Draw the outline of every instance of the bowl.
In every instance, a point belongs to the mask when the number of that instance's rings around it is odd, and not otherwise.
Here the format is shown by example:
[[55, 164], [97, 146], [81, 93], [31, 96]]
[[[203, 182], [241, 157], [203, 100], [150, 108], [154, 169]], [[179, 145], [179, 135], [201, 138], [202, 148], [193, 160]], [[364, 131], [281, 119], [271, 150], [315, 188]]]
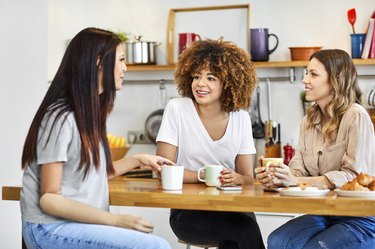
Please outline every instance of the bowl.
[[301, 60], [309, 60], [311, 55], [316, 52], [322, 49], [321, 45], [316, 47], [289, 47], [291, 55], [291, 59], [292, 61]]
[[130, 148], [131, 147], [111, 147], [110, 150], [111, 153], [111, 157], [112, 161], [116, 161], [124, 157]]

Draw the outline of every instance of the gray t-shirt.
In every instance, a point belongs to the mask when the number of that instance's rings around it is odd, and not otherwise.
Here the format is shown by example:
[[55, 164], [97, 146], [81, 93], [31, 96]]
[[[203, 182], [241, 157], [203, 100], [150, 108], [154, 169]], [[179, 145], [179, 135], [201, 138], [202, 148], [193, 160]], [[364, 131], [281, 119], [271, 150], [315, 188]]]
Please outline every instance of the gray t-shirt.
[[81, 149], [81, 141], [73, 113], [65, 114], [60, 117], [56, 122], [49, 137], [50, 131], [57, 113], [53, 113], [49, 119], [46, 114], [38, 132], [37, 157], [36, 161], [27, 166], [26, 170], [24, 171], [20, 205], [21, 205], [22, 220], [33, 223], [50, 223], [63, 220], [62, 219], [48, 215], [41, 210], [39, 205], [40, 195], [40, 166], [43, 164], [57, 162], [63, 162], [63, 174], [61, 188], [61, 194], [67, 198], [79, 201], [86, 204], [108, 211], [109, 207], [108, 180], [106, 171], [105, 154], [102, 146], [100, 150], [100, 158], [101, 160], [99, 169], [95, 170], [94, 165], [83, 180], [84, 170], [78, 171]]

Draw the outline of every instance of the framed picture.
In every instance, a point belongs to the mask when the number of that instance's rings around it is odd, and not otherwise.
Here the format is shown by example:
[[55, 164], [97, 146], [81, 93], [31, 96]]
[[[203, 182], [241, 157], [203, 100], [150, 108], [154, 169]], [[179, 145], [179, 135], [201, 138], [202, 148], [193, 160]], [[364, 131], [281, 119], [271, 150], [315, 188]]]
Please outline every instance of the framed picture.
[[[168, 64], [175, 64], [178, 57], [178, 42], [180, 33], [193, 33], [198, 35], [203, 39], [217, 39], [222, 38], [234, 42], [240, 47], [249, 51], [249, 33], [250, 11], [250, 4], [244, 4], [240, 5], [215, 6], [203, 7], [172, 9], [170, 9], [167, 27], [167, 60]], [[218, 24], [225, 20], [226, 25]]]

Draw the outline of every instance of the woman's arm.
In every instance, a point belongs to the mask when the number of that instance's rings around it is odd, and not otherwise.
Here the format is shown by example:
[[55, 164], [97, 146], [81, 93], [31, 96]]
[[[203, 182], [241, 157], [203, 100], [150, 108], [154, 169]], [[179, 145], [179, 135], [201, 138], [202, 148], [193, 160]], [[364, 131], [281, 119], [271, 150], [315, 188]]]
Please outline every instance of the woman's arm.
[[80, 202], [66, 198], [61, 193], [61, 188], [63, 169], [63, 162], [57, 162], [41, 165], [40, 196], [40, 207], [42, 211], [50, 215], [73, 221], [87, 223], [109, 225], [133, 229], [145, 232], [153, 232], [153, 225], [141, 217], [137, 217], [129, 215], [116, 215]]
[[[158, 155], [166, 158], [171, 160], [175, 162], [176, 160], [177, 151], [177, 147], [173, 145], [163, 142], [159, 142], [157, 143], [157, 147], [156, 154]], [[184, 171], [184, 183], [195, 183], [199, 182], [198, 178], [197, 177], [197, 172], [186, 169]]]

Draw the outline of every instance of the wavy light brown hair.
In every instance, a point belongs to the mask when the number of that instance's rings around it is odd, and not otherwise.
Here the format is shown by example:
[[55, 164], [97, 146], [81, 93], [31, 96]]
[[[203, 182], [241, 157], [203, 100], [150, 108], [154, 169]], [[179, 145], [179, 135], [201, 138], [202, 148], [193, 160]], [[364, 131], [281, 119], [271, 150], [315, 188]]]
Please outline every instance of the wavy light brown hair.
[[255, 68], [250, 58], [250, 54], [233, 43], [228, 41], [207, 39], [199, 41], [193, 42], [191, 46], [186, 49], [180, 54], [176, 70], [174, 76], [177, 83], [177, 89], [180, 95], [184, 97], [188, 97], [195, 101], [191, 86], [194, 74], [206, 69], [210, 71], [223, 82], [223, 92], [221, 97], [222, 109], [227, 112], [233, 111], [237, 111], [241, 109], [245, 110], [250, 106], [254, 90], [257, 84], [257, 80]]
[[329, 82], [332, 86], [332, 94], [333, 96], [331, 102], [326, 105], [324, 113], [316, 102], [308, 111], [307, 114], [307, 128], [312, 128], [316, 124], [324, 120], [326, 121], [323, 125], [322, 130], [325, 139], [328, 143], [332, 143], [334, 141], [344, 113], [355, 103], [360, 104], [362, 93], [358, 85], [357, 72], [350, 55], [345, 51], [337, 49], [328, 49], [319, 51], [311, 55], [310, 60], [314, 58], [324, 65], [325, 69], [328, 74], [328, 78]]

